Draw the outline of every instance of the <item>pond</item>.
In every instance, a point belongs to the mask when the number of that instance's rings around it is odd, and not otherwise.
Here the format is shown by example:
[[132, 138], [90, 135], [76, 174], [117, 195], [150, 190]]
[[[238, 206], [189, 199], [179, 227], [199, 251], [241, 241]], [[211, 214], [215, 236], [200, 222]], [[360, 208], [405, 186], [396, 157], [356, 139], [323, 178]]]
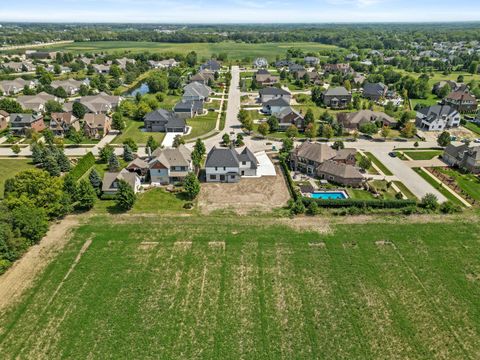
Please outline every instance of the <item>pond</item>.
[[141, 83], [140, 85], [133, 89], [125, 93], [126, 96], [136, 96], [137, 94], [138, 93], [142, 95], [144, 95], [148, 93], [149, 92], [149, 88], [148, 84], [144, 82], [145, 83]]

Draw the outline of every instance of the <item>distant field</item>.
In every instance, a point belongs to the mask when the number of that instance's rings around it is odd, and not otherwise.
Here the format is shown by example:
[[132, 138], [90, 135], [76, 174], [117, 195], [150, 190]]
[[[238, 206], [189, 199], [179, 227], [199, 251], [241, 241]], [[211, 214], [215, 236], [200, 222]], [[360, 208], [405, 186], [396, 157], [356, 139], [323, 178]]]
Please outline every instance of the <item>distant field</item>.
[[[411, 359], [478, 359], [480, 352], [480, 254], [478, 221], [458, 220], [453, 223], [406, 222], [338, 225], [328, 234], [296, 230], [280, 224], [282, 219], [265, 217], [199, 216], [181, 209], [181, 202], [172, 198], [167, 206], [178, 215], [156, 213], [167, 195], [158, 191], [150, 201], [141, 200], [143, 209], [153, 209], [153, 214], [116, 217], [96, 216], [80, 227], [65, 248], [39, 278], [20, 303], [8, 312], [0, 315], [0, 351], [3, 359], [112, 358], [219, 359], [392, 359], [400, 357]], [[80, 250], [92, 240], [86, 252]]]
[[307, 51], [316, 52], [321, 50], [336, 49], [336, 46], [314, 43], [301, 42], [297, 43], [269, 43], [253, 44], [229, 42], [215, 43], [184, 43], [180, 44], [148, 42], [104, 41], [106, 42], [81, 42], [49, 47], [47, 49], [55, 51], [67, 51], [76, 53], [91, 52], [106, 52], [110, 53], [127, 51], [136, 53], [148, 51], [158, 53], [177, 53], [186, 54], [191, 51], [196, 51], [201, 58], [207, 58], [212, 56], [212, 54], [227, 53], [230, 60], [234, 60], [248, 58], [252, 59], [259, 56], [266, 57], [270, 60], [274, 60], [277, 55], [283, 56], [288, 48], [294, 47]]
[[22, 159], [0, 159], [0, 200], [4, 195], [4, 186], [5, 180], [12, 177], [19, 172], [25, 170], [29, 169], [34, 167], [30, 160]]

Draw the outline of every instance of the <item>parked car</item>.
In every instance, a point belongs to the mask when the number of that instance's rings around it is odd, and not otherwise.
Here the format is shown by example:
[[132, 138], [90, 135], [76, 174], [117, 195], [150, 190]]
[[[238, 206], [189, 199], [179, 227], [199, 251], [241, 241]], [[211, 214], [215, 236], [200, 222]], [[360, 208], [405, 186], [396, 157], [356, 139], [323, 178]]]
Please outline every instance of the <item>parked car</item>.
[[398, 155], [394, 152], [390, 152], [388, 155], [393, 158], [396, 158], [397, 156]]

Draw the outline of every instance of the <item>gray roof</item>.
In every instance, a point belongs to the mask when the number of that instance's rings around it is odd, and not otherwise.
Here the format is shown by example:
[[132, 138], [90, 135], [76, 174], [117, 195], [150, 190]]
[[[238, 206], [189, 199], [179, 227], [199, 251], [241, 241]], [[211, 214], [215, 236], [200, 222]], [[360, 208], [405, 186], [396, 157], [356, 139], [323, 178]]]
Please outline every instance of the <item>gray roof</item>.
[[20, 125], [26, 124], [30, 124], [35, 122], [42, 118], [42, 116], [41, 115], [31, 114], [27, 114], [14, 113], [10, 114], [10, 122], [13, 128], [17, 124], [22, 124]]
[[326, 144], [309, 142], [308, 141], [303, 143], [295, 149], [293, 151], [298, 157], [314, 161], [314, 162], [321, 163], [325, 161], [333, 158], [337, 155], [337, 151], [332, 148]]
[[112, 187], [113, 183], [117, 180], [123, 180], [126, 182], [135, 190], [136, 177], [137, 179], [138, 175], [134, 172], [130, 172], [123, 168], [120, 172], [105, 172], [102, 183], [102, 191], [116, 191], [119, 189]]
[[345, 87], [337, 87], [333, 88], [329, 88], [329, 89], [325, 91], [324, 95], [327, 96], [346, 96], [350, 95], [350, 94]]
[[251, 162], [251, 169], [257, 169], [258, 161], [254, 154], [246, 147], [245, 147], [242, 152], [238, 155], [238, 160], [241, 161], [247, 162]]
[[217, 71], [221, 69], [221, 65], [217, 60], [211, 59], [204, 63], [201, 67], [201, 69], [207, 69], [215, 71]]
[[208, 98], [212, 91], [211, 88], [201, 83], [197, 82], [193, 82], [188, 84], [184, 87], [184, 97], [193, 97]]
[[381, 96], [383, 96], [388, 88], [387, 86], [382, 83], [365, 83], [363, 88], [364, 92], [364, 95]]
[[181, 112], [190, 111], [199, 112], [203, 111], [203, 107], [204, 103], [203, 100], [182, 100], [176, 104], [174, 108], [175, 113], [176, 112]]
[[231, 148], [219, 148], [213, 147], [208, 154], [206, 160], [205, 167], [239, 167], [239, 160], [237, 152]]
[[345, 179], [362, 179], [363, 176], [354, 166], [334, 161], [328, 160], [323, 163], [317, 167], [317, 171], [320, 172]]
[[261, 96], [266, 95], [291, 95], [291, 93], [281, 88], [273, 87], [266, 87], [259, 90], [259, 93]]
[[417, 110], [417, 112], [425, 116], [423, 120], [430, 123], [442, 117], [443, 116], [453, 116], [459, 113], [458, 112], [458, 111], [448, 105], [436, 105], [424, 108]]
[[274, 98], [276, 99], [272, 99], [264, 103], [263, 105], [268, 106], [283, 106], [288, 107], [289, 105], [289, 104], [285, 99], [281, 98]]

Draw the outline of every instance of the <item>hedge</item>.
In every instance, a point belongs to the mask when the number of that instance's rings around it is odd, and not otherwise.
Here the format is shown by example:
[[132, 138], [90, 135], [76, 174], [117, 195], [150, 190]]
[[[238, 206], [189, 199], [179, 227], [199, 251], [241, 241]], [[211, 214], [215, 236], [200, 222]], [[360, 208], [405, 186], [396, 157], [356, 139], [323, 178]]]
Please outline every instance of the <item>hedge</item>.
[[322, 207], [331, 208], [342, 208], [349, 207], [366, 208], [389, 209], [396, 209], [414, 206], [418, 203], [414, 200], [368, 200], [346, 199], [340, 199], [336, 200], [330, 199], [315, 199], [304, 197], [301, 199], [306, 207], [314, 200], [318, 206]]
[[287, 181], [287, 185], [289, 189], [289, 191], [292, 197], [295, 201], [297, 200], [299, 195], [298, 194], [296, 190], [296, 188], [292, 178], [291, 179], [290, 171], [287, 164], [285, 160], [281, 158], [280, 160], [280, 164], [285, 176]]
[[89, 152], [81, 158], [78, 162], [76, 166], [70, 171], [70, 176], [72, 176], [75, 181], [78, 181], [89, 169], [95, 165], [96, 160], [94, 156], [91, 152]]

